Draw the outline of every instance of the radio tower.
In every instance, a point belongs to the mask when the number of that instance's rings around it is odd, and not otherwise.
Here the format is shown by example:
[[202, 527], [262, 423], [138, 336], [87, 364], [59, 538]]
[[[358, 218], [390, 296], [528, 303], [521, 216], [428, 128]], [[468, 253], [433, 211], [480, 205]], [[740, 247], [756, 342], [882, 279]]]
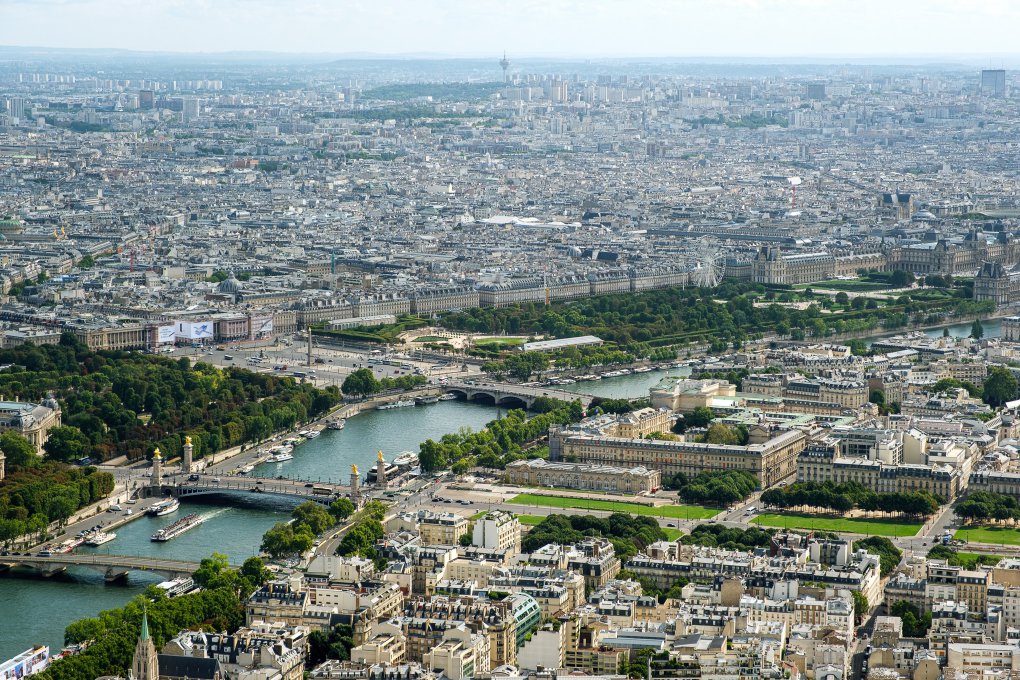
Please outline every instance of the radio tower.
[[510, 64], [505, 51], [503, 57], [499, 62], [499, 64], [502, 69], [504, 77], [504, 83], [509, 82], [508, 77], [508, 71]]

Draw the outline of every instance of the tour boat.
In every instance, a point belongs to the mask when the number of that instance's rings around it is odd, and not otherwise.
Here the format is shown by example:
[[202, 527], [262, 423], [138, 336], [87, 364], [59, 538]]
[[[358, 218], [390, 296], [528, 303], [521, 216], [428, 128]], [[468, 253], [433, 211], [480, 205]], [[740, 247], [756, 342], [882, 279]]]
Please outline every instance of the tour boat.
[[407, 400], [401, 400], [377, 406], [377, 410], [387, 410], [406, 407], [413, 406], [415, 405], [415, 401], [412, 398]]
[[315, 438], [319, 436], [321, 433], [320, 431], [308, 431], [306, 435], [305, 436], [306, 439], [310, 440]]
[[448, 392], [438, 397], [438, 401], [445, 401], [456, 400], [457, 398], [456, 394]]
[[197, 514], [190, 514], [160, 529], [151, 536], [151, 541], [165, 542], [177, 537], [189, 530], [198, 526], [204, 520]]
[[416, 405], [425, 405], [434, 404], [438, 402], [439, 398], [436, 396], [419, 396], [414, 399]]
[[340, 430], [344, 429], [345, 425], [345, 420], [342, 418], [338, 418], [330, 421], [327, 425], [327, 429], [334, 430]]

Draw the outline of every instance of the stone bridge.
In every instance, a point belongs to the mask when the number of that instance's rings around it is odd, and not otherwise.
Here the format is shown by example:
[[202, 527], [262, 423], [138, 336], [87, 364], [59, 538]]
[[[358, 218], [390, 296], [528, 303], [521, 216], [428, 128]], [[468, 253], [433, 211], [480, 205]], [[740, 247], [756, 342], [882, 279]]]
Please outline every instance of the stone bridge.
[[206, 495], [235, 496], [245, 495], [247, 501], [254, 501], [260, 499], [284, 499], [298, 504], [307, 501], [311, 501], [328, 506], [340, 496], [349, 494], [351, 486], [328, 482], [311, 482], [299, 480], [253, 477], [238, 475], [222, 475], [200, 474], [197, 481], [188, 480], [188, 475], [178, 474], [164, 479], [162, 486], [162, 495], [172, 495], [181, 499]]
[[91, 554], [66, 553], [48, 556], [30, 555], [12, 555], [0, 557], [0, 569], [7, 571], [19, 567], [32, 569], [48, 577], [65, 571], [68, 567], [75, 566], [85, 567], [103, 573], [107, 582], [125, 577], [129, 571], [153, 572], [169, 578], [189, 576], [199, 568], [199, 563], [160, 558]]
[[591, 395], [572, 392], [551, 387], [533, 386], [499, 383], [471, 383], [459, 381], [451, 381], [446, 387], [447, 392], [453, 393], [470, 401], [489, 401], [499, 406], [511, 408], [531, 407], [535, 400], [542, 396], [567, 401], [579, 400], [587, 408], [593, 399]]

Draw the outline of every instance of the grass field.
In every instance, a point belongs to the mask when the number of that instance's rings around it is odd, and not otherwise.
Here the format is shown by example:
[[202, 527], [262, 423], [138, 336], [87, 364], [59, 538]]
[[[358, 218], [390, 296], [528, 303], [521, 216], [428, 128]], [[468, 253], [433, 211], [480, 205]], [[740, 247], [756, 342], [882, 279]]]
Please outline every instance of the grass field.
[[480, 347], [503, 346], [517, 346], [524, 343], [524, 338], [504, 337], [490, 337], [488, 338], [481, 338], [474, 341], [475, 345]]
[[830, 281], [822, 281], [809, 284], [799, 284], [793, 287], [796, 289], [803, 290], [810, 288], [813, 290], [833, 290], [851, 292], [868, 292], [888, 290], [890, 286], [887, 284], [876, 282], [856, 280], [832, 280]]
[[533, 526], [538, 525], [547, 518], [543, 516], [529, 515], [517, 515], [519, 520], [522, 525]]
[[674, 541], [684, 534], [678, 529], [663, 527], [662, 529], [666, 535], [668, 541]]
[[968, 570], [975, 570], [979, 565], [988, 564], [997, 564], [1002, 556], [989, 555], [973, 553], [957, 553], [956, 557], [959, 561], [960, 566]]
[[448, 342], [449, 338], [438, 336], [424, 335], [426, 336], [420, 336], [414, 339], [413, 342], [420, 343], [427, 343]]
[[1012, 545], [1020, 545], [1020, 529], [1015, 529], [1003, 527], [984, 526], [967, 529], [961, 529], [955, 532], [955, 538], [969, 542]]
[[887, 536], [912, 536], [916, 534], [922, 525], [918, 523], [909, 523], [878, 519], [866, 519], [822, 517], [794, 513], [780, 514], [765, 513], [756, 517], [752, 522], [757, 524], [774, 527], [808, 529], [837, 532], [850, 532], [854, 533]]
[[586, 509], [613, 512], [618, 512], [658, 517], [686, 519], [701, 519], [713, 517], [721, 512], [721, 509], [692, 505], [675, 505], [654, 507], [640, 504], [616, 501], [609, 501], [555, 497], [530, 494], [521, 494], [512, 498], [508, 502], [514, 504], [549, 507]]

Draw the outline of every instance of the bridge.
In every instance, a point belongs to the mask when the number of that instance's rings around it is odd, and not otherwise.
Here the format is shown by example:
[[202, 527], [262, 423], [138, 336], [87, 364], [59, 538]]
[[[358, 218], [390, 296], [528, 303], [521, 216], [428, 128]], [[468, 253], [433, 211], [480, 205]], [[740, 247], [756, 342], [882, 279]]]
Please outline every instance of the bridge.
[[348, 495], [350, 491], [349, 484], [310, 482], [299, 480], [229, 475], [198, 474], [198, 480], [189, 480], [189, 475], [177, 474], [163, 480], [162, 495], [170, 495], [182, 499], [207, 495], [234, 495], [243, 494], [254, 498], [271, 497], [279, 498], [298, 503], [311, 501], [328, 506], [340, 496]]
[[538, 397], [547, 397], [569, 402], [577, 399], [587, 408], [593, 399], [591, 395], [572, 392], [551, 387], [521, 385], [501, 383], [477, 383], [473, 384], [462, 381], [451, 381], [446, 387], [446, 391], [462, 397], [469, 401], [478, 400], [484, 400], [491, 401], [499, 406], [519, 408], [524, 407], [530, 408]]
[[199, 563], [160, 558], [91, 554], [66, 553], [48, 556], [30, 555], [13, 555], [0, 557], [0, 570], [7, 571], [19, 566], [32, 569], [47, 577], [63, 572], [70, 566], [80, 566], [102, 572], [107, 582], [113, 581], [125, 577], [129, 571], [139, 571], [155, 573], [171, 578], [189, 576], [199, 568]]

